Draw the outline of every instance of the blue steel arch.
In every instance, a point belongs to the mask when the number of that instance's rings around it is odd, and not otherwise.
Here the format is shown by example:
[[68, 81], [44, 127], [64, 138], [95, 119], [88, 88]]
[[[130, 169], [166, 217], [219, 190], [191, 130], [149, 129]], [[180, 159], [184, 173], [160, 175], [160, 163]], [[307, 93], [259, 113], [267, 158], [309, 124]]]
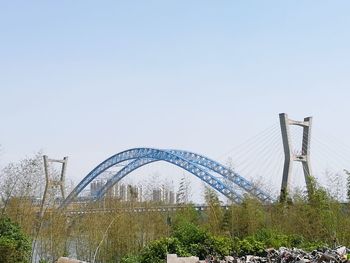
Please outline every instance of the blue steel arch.
[[204, 167], [208, 168], [210, 170], [219, 174], [228, 180], [232, 182], [260, 200], [264, 202], [270, 202], [274, 199], [267, 193], [259, 188], [257, 188], [254, 184], [247, 180], [236, 172], [229, 168], [209, 158], [199, 154], [187, 151], [181, 150], [169, 150], [172, 152], [176, 152], [176, 154], [183, 157], [192, 162], [197, 163]]
[[[219, 174], [224, 178], [234, 183], [260, 200], [266, 202], [272, 201], [272, 199], [267, 193], [256, 187], [237, 173], [226, 167], [218, 163], [211, 159], [199, 154], [187, 151], [179, 150], [166, 150], [169, 152], [178, 156], [186, 159], [186, 160], [196, 164], [205, 169], [215, 173]], [[107, 192], [110, 188], [128, 174], [133, 171], [145, 165], [159, 160], [154, 159], [150, 158], [144, 159], [136, 159], [135, 161], [131, 162], [109, 179], [106, 183], [100, 190], [97, 195], [97, 199], [101, 199]], [[230, 185], [225, 184], [227, 190], [234, 193], [229, 195], [222, 193], [231, 199], [236, 202], [241, 202], [242, 196], [235, 192]], [[196, 176], [204, 180], [200, 176]]]
[[[139, 167], [155, 161], [165, 161], [178, 166], [192, 173], [229, 198], [236, 202], [240, 202], [242, 198], [240, 194], [236, 193], [229, 185], [224, 183], [211, 174], [210, 174], [208, 170], [216, 172], [239, 186], [243, 189], [259, 199], [263, 201], [272, 201], [272, 198], [268, 194], [253, 186], [253, 184], [228, 168], [208, 158], [201, 155], [186, 151], [174, 150], [164, 150], [149, 148], [134, 148], [116, 154], [108, 158], [93, 169], [75, 188], [62, 203], [61, 208], [65, 207], [94, 179], [112, 166], [129, 161], [129, 163], [121, 170], [110, 179], [119, 178], [123, 174], [119, 172], [125, 171], [123, 177]], [[108, 188], [113, 182], [107, 182]]]
[[181, 157], [167, 151], [163, 151], [158, 158], [139, 158], [131, 162], [118, 172], [111, 178], [110, 178], [102, 188], [97, 195], [97, 200], [104, 196], [107, 191], [116, 183], [133, 171], [147, 164], [158, 161], [164, 161], [170, 163], [183, 169], [193, 174], [230, 199], [237, 203], [241, 202], [242, 196], [235, 191], [232, 187], [227, 185], [204, 169], [197, 165]]

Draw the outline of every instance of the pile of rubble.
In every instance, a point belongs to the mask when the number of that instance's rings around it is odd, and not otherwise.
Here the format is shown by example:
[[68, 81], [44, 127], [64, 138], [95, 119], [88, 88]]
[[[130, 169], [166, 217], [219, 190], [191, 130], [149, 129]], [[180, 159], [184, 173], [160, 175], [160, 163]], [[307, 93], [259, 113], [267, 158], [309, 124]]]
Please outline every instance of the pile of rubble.
[[241, 257], [226, 256], [224, 260], [220, 260], [214, 257], [209, 257], [205, 260], [199, 260], [195, 257], [185, 258], [177, 258], [176, 255], [168, 255], [167, 263], [235, 263], [350, 263], [350, 249], [343, 246], [335, 249], [331, 249], [325, 248], [321, 250], [315, 250], [311, 252], [306, 252], [300, 249], [295, 249], [297, 248], [290, 249], [282, 247], [277, 250], [272, 248], [266, 250], [267, 256], [263, 257], [249, 255]]
[[265, 257], [261, 257], [249, 255], [240, 258], [236, 257], [227, 256], [224, 260], [218, 260], [213, 257], [201, 262], [224, 263], [350, 263], [350, 249], [343, 246], [335, 249], [323, 248], [325, 249], [315, 250], [311, 252], [306, 252], [300, 249], [295, 248], [291, 249], [286, 248], [282, 247], [277, 250], [272, 248], [266, 250], [267, 256]]
[[[282, 247], [278, 250], [272, 249], [267, 249], [267, 256], [263, 262], [274, 263], [335, 263], [346, 263], [344, 262], [350, 263], [350, 256], [348, 259], [348, 255], [350, 252], [350, 250], [345, 247], [346, 246], [342, 246], [335, 249], [323, 248], [325, 249], [315, 250], [309, 253], [306, 252], [300, 249], [289, 249]], [[247, 262], [258, 262], [253, 260]]]

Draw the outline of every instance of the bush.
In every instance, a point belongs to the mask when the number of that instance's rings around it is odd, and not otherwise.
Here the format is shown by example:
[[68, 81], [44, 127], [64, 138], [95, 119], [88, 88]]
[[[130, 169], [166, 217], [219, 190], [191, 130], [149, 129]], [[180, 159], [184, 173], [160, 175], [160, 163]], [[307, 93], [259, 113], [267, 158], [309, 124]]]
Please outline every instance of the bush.
[[0, 220], [0, 262], [5, 263], [22, 263], [29, 262], [30, 254], [31, 250], [31, 246], [29, 238], [24, 234], [17, 224], [14, 224], [9, 218], [3, 217]]
[[254, 236], [254, 237], [257, 241], [265, 243], [264, 244], [265, 248], [270, 247], [278, 248], [283, 246], [284, 247], [290, 247], [290, 241], [291, 241], [289, 236], [270, 229], [262, 229], [257, 232]]
[[295, 247], [303, 249], [307, 251], [311, 251], [323, 247], [327, 247], [327, 244], [323, 242], [313, 241], [307, 241], [300, 235], [287, 235], [271, 229], [261, 229], [256, 234], [247, 237], [241, 240], [237, 239], [234, 243], [235, 247], [234, 251], [239, 255], [245, 255], [249, 254], [262, 256], [266, 254], [264, 249], [271, 247], [278, 249], [280, 247], [288, 247], [292, 248]]
[[206, 231], [189, 222], [180, 222], [175, 228], [173, 232], [173, 236], [169, 238], [163, 238], [152, 242], [141, 251], [140, 255], [136, 256], [134, 255], [130, 255], [122, 259], [122, 263], [134, 263], [138, 262], [143, 263], [164, 263], [167, 254], [176, 254], [179, 256], [197, 256], [202, 259], [203, 259], [210, 255], [221, 257], [232, 254], [233, 243], [231, 239], [226, 237], [217, 237], [211, 235]]
[[263, 229], [258, 231], [253, 235], [240, 239], [236, 237], [232, 239], [227, 237], [219, 236], [213, 236], [207, 231], [189, 222], [181, 222], [174, 227], [172, 238], [164, 238], [151, 242], [148, 246], [144, 248], [139, 256], [130, 256], [123, 258], [122, 263], [164, 263], [167, 254], [176, 254], [180, 256], [196, 256], [203, 260], [208, 256], [215, 256], [219, 258], [229, 255], [235, 255], [240, 256], [249, 255], [266, 256], [266, 248], [273, 247], [278, 249], [280, 247], [297, 247], [309, 251], [326, 245], [324, 243], [307, 241], [300, 235], [287, 235], [272, 229]]
[[233, 241], [229, 238], [226, 237], [212, 236], [205, 242], [207, 244], [208, 252], [209, 254], [206, 255], [210, 255], [215, 256], [222, 258], [225, 256], [230, 255], [233, 253]]
[[141, 262], [141, 256], [139, 255], [128, 255], [126, 256], [121, 259], [121, 263], [137, 263]]
[[232, 250], [233, 244], [231, 239], [226, 237], [220, 237], [209, 234], [209, 232], [191, 223], [187, 222], [183, 222], [176, 226], [174, 231], [173, 236], [179, 240], [186, 254], [196, 256], [201, 259], [205, 259], [209, 255], [221, 257], [232, 254]]
[[180, 256], [189, 256], [189, 255], [183, 247], [179, 240], [176, 238], [163, 238], [152, 242], [142, 251], [141, 256], [141, 263], [158, 263], [165, 262], [166, 256], [168, 254], [176, 254]]
[[200, 228], [192, 223], [186, 222], [182, 222], [176, 226], [175, 227], [174, 231], [172, 236], [176, 238], [186, 247], [190, 246], [192, 244], [202, 243], [206, 240], [207, 240], [209, 236], [208, 232]]
[[254, 255], [263, 256], [265, 253], [265, 245], [263, 242], [259, 241], [253, 237], [248, 237], [241, 240], [239, 241], [238, 246], [238, 251], [237, 251], [240, 256], [247, 255]]

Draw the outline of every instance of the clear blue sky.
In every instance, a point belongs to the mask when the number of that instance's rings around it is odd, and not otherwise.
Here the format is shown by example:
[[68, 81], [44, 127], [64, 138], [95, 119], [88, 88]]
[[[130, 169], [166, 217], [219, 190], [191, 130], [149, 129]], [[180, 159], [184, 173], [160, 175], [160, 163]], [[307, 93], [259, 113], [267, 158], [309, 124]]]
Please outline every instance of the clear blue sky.
[[0, 137], [2, 164], [22, 158], [42, 149], [52, 157], [70, 156], [69, 177], [79, 180], [95, 165], [110, 155], [131, 147], [150, 146], [161, 148], [180, 148], [202, 153], [215, 158], [278, 120], [278, 112], [288, 112], [291, 117], [298, 119], [308, 115], [314, 116], [315, 130], [324, 130], [349, 144], [350, 52], [350, 1], [87, 1], [0, 1]]

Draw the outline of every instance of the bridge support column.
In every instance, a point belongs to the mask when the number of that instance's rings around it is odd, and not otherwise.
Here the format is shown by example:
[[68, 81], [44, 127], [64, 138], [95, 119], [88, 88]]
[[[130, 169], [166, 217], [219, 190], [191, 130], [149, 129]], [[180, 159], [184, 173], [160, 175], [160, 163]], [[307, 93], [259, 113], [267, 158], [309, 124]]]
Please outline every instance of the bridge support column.
[[[56, 188], [59, 187], [60, 189], [60, 193], [63, 201], [65, 198], [65, 176], [68, 159], [68, 157], [64, 157], [63, 160], [61, 160], [49, 159], [48, 156], [44, 155], [43, 157], [44, 163], [44, 168], [46, 179], [46, 183], [44, 192], [41, 206], [40, 211], [40, 217], [42, 218], [44, 214], [45, 210], [45, 204], [48, 198], [50, 190], [52, 191]], [[49, 164], [50, 163], [60, 163], [62, 164], [61, 168], [60, 177], [58, 178], [53, 178], [52, 175], [50, 177]]]
[[[290, 178], [292, 171], [292, 164], [295, 160], [302, 163], [305, 181], [309, 197], [313, 192], [311, 180], [312, 175], [310, 161], [310, 149], [312, 117], [307, 117], [302, 121], [297, 121], [289, 119], [286, 113], [279, 114], [281, 130], [285, 158], [281, 188], [280, 201], [283, 202], [287, 200], [290, 189]], [[301, 154], [295, 154], [292, 152], [289, 126], [292, 125], [299, 126], [303, 128], [303, 133]]]

